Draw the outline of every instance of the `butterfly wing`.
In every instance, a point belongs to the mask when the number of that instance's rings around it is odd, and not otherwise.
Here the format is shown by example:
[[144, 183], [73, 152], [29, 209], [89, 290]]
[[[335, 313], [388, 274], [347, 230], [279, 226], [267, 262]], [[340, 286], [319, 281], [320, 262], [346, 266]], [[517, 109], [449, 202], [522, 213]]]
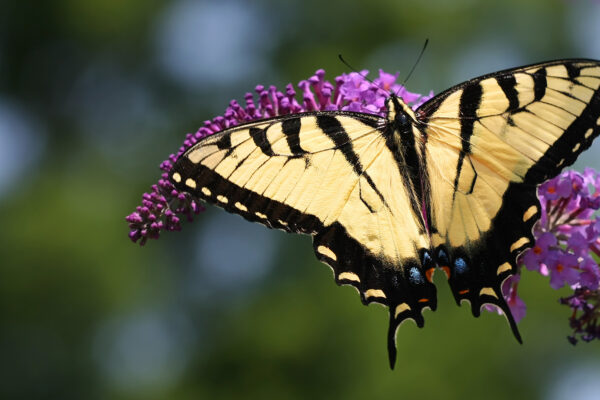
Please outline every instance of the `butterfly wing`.
[[430, 244], [421, 215], [414, 215], [407, 184], [390, 148], [388, 120], [368, 114], [336, 112], [315, 112], [284, 116], [243, 125], [203, 138], [178, 160], [171, 172], [171, 180], [178, 189], [192, 194], [249, 220], [286, 231], [314, 235], [313, 246], [318, 259], [332, 266], [337, 284], [350, 284], [357, 288], [364, 303], [376, 302], [389, 306], [391, 317], [389, 343], [391, 355], [395, 355], [395, 331], [400, 322], [408, 318], [414, 319], [419, 327], [423, 325], [422, 308], [436, 308], [435, 289], [420, 261], [423, 249], [430, 249]]
[[562, 60], [503, 71], [477, 78], [447, 90], [419, 108], [416, 113], [426, 135], [426, 162], [431, 185], [431, 222], [432, 242], [437, 263], [447, 271], [450, 285], [457, 303], [464, 299], [470, 301], [474, 315], [478, 316], [483, 303], [495, 304], [503, 310], [516, 336], [520, 340], [516, 325], [501, 292], [501, 282], [516, 271], [516, 257], [525, 249], [533, 245], [532, 227], [541, 213], [536, 193], [538, 185], [575, 161], [576, 157], [600, 134], [600, 62], [590, 60]]

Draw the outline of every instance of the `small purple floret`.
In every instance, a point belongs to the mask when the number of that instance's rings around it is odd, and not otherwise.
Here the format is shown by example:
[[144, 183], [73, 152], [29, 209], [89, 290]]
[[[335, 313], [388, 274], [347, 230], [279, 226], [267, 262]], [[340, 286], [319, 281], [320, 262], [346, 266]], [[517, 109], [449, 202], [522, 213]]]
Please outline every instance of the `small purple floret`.
[[567, 305], [573, 310], [569, 319], [571, 327], [574, 333], [566, 338], [574, 345], [580, 340], [587, 342], [591, 341], [595, 339], [600, 339], [600, 325], [597, 324], [600, 317], [600, 297], [597, 290], [591, 290], [585, 287], [575, 288], [574, 294], [568, 297], [560, 299], [561, 304]]
[[[520, 279], [520, 273], [509, 277], [502, 283], [502, 292], [505, 299], [516, 322], [518, 322], [526, 315], [526, 305], [523, 300], [519, 297], [517, 292]], [[499, 314], [503, 314], [502, 310], [494, 305], [487, 304], [485, 307], [486, 311], [495, 312]]]

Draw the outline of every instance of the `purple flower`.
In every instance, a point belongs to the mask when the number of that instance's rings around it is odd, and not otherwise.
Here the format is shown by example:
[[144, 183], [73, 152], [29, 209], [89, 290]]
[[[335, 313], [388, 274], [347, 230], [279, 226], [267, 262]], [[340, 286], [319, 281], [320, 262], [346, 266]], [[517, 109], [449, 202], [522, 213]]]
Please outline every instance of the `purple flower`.
[[561, 304], [569, 306], [573, 311], [571, 317], [569, 318], [570, 326], [573, 330], [573, 334], [566, 338], [575, 346], [579, 339], [588, 342], [596, 339], [600, 339], [600, 325], [598, 325], [598, 320], [600, 316], [600, 297], [597, 290], [595, 291], [584, 287], [575, 289], [574, 294], [568, 297], [560, 299]]
[[517, 323], [525, 316], [526, 310], [526, 306], [522, 299], [518, 296], [517, 292], [518, 284], [520, 280], [520, 275], [515, 275], [506, 279], [503, 284], [502, 289], [504, 295], [506, 299], [514, 318]]
[[[526, 305], [521, 298], [517, 295], [518, 284], [520, 280], [520, 274], [509, 276], [502, 284], [502, 292], [505, 299], [516, 322], [518, 322], [526, 315]], [[485, 310], [492, 312], [496, 312], [502, 316], [503, 311], [495, 305], [485, 304]]]
[[[600, 183], [597, 172], [587, 169], [584, 175], [571, 171], [567, 171], [541, 185], [538, 192], [542, 208], [542, 214], [540, 220], [534, 227], [534, 233], [536, 240], [535, 246], [526, 251], [521, 259], [529, 270], [536, 270], [546, 276], [549, 267], [553, 287], [560, 284], [561, 278], [565, 283], [574, 284], [573, 271], [582, 273], [584, 264], [596, 264], [591, 257], [591, 253], [600, 254], [598, 246], [598, 238], [600, 231], [600, 223], [593, 215], [598, 207], [597, 203], [598, 193], [595, 185]], [[569, 268], [563, 268], [566, 261], [569, 261]], [[592, 194], [589, 189], [589, 185], [595, 189]]]
[[586, 168], [583, 174], [573, 171], [566, 171], [541, 185], [538, 192], [542, 208], [541, 218], [534, 228], [534, 234], [537, 239], [534, 246], [523, 254], [521, 260], [529, 270], [535, 270], [544, 275], [550, 275], [550, 286], [555, 289], [561, 288], [566, 284], [574, 290], [574, 295], [560, 299], [561, 303], [570, 306], [573, 311], [569, 321], [574, 333], [567, 338], [575, 345], [579, 338], [587, 342], [600, 337], [597, 326], [600, 298], [600, 268], [593, 255], [600, 256], [600, 221], [594, 214], [600, 206], [600, 175], [592, 169]]
[[558, 198], [566, 198], [570, 196], [572, 190], [570, 181], [567, 179], [558, 178], [560, 179], [553, 179], [545, 182], [540, 186], [539, 190], [540, 194], [544, 196], [548, 200], [555, 200]]
[[545, 264], [549, 254], [556, 250], [557, 238], [553, 233], [545, 232], [537, 238], [534, 246], [527, 251], [522, 258], [522, 260], [528, 270], [544, 271], [543, 275], [547, 275], [547, 268]]
[[574, 231], [571, 235], [567, 240], [567, 248], [574, 254], [586, 254], [589, 250], [589, 237], [583, 234], [579, 231]]
[[580, 286], [589, 288], [594, 290], [599, 288], [600, 282], [600, 269], [597, 263], [591, 257], [587, 257], [582, 264], [581, 268], [580, 281], [579, 280]]
[[374, 84], [364, 78], [369, 71], [354, 72], [336, 77], [333, 83], [325, 79], [325, 70], [319, 69], [311, 77], [298, 83], [302, 100], [298, 102], [296, 90], [292, 84], [287, 85], [283, 93], [274, 86], [267, 87], [260, 85], [256, 86], [255, 94], [246, 93], [243, 106], [233, 99], [223, 114], [205, 122], [203, 126], [194, 134], [187, 134], [183, 143], [176, 154], [172, 154], [159, 166], [163, 172], [157, 184], [153, 185], [150, 192], [142, 195], [142, 204], [126, 218], [130, 228], [129, 238], [143, 246], [148, 239], [157, 239], [162, 231], [177, 231], [181, 229], [181, 221], [185, 219], [191, 222], [195, 216], [204, 210], [203, 206], [187, 194], [178, 192], [168, 180], [168, 174], [178, 157], [204, 137], [225, 129], [250, 121], [282, 115], [319, 110], [347, 110], [374, 114], [385, 116], [385, 99], [393, 92], [414, 108], [431, 98], [434, 93], [424, 96], [409, 92], [396, 82], [397, 76], [380, 70]]
[[577, 257], [569, 253], [564, 252], [562, 253], [554, 254], [548, 261], [548, 267], [550, 271], [550, 286], [555, 289], [559, 289], [565, 285], [575, 285], [579, 280], [579, 266]]

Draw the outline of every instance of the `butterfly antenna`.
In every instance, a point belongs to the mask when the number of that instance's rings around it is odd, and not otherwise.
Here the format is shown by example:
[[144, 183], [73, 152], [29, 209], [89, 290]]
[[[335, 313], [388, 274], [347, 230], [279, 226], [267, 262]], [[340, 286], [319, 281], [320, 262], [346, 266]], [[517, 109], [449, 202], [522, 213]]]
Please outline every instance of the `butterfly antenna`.
[[341, 54], [338, 54], [338, 57], [342, 63], [354, 72], [355, 72], [362, 76], [365, 80], [369, 82], [375, 87], [380, 90], [384, 91], [387, 95], [388, 92], [384, 90], [384, 89], [380, 87], [372, 80], [361, 74], [357, 69], [352, 66], [345, 60]]
[[428, 37], [425, 41], [420, 53], [416, 61], [408, 74], [401, 85], [404, 87], [408, 80], [409, 79], [416, 68], [416, 67], [420, 61], [428, 45], [429, 40]]

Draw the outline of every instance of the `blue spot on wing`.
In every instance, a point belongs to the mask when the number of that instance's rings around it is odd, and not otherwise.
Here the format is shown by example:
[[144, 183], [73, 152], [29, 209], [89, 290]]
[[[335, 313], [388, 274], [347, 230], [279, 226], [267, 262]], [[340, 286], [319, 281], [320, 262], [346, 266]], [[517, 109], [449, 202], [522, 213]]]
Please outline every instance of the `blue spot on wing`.
[[446, 253], [443, 249], [439, 249], [438, 256], [439, 262], [443, 265], [448, 265], [448, 257]]
[[412, 267], [409, 271], [409, 279], [411, 283], [415, 285], [422, 284], [424, 281], [423, 277], [421, 273], [418, 268], [414, 267]]
[[466, 263], [464, 259], [462, 258], [457, 258], [454, 263], [455, 267], [455, 271], [459, 274], [461, 274], [467, 271], [468, 268]]
[[424, 252], [423, 257], [423, 264], [426, 265], [433, 261], [432, 260], [432, 259], [428, 252]]

